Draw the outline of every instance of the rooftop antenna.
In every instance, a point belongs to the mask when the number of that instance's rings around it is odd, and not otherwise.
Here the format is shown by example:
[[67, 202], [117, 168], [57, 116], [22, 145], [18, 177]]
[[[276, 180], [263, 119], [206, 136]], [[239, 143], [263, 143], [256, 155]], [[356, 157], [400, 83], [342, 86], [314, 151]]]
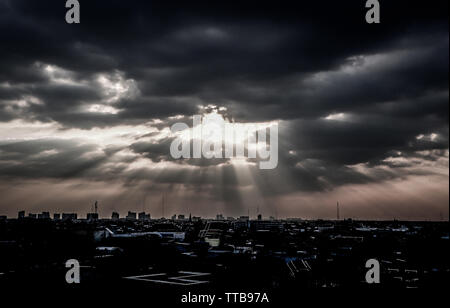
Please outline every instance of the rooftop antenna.
[[340, 220], [339, 203], [338, 201], [337, 204], [337, 220]]
[[94, 207], [96, 215], [98, 212], [98, 201], [95, 201]]
[[165, 202], [164, 198], [164, 194], [163, 192], [162, 199], [162, 218], [164, 218], [164, 200]]
[[142, 211], [145, 212], [145, 205], [146, 199], [146, 195], [144, 194], [142, 206]]

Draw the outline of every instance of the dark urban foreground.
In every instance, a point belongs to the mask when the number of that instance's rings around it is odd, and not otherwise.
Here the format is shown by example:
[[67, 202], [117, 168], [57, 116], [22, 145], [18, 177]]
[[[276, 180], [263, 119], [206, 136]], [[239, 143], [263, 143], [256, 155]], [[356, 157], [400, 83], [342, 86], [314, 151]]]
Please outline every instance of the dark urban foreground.
[[[94, 214], [87, 219], [78, 219], [73, 215], [51, 219], [46, 215], [26, 217], [0, 220], [0, 283], [3, 290], [7, 288], [40, 286], [68, 289], [90, 289], [94, 287], [145, 288], [148, 296], [163, 297], [170, 302], [179, 302], [184, 294], [215, 294], [224, 301], [224, 292], [246, 293], [245, 300], [249, 301], [248, 293], [265, 293], [270, 301], [295, 297], [301, 289], [320, 289], [324, 288], [361, 289], [449, 288], [449, 222], [357, 221], [348, 220], [334, 221], [306, 221], [298, 219], [278, 220], [248, 219], [248, 217], [207, 220], [197, 217], [165, 219], [150, 219], [149, 215], [140, 215], [137, 219], [132, 215], [127, 218], [99, 219]], [[370, 259], [378, 260], [380, 267], [380, 283], [366, 283], [366, 262]], [[66, 262], [71, 259], [78, 260], [80, 267], [80, 284], [66, 282]]]

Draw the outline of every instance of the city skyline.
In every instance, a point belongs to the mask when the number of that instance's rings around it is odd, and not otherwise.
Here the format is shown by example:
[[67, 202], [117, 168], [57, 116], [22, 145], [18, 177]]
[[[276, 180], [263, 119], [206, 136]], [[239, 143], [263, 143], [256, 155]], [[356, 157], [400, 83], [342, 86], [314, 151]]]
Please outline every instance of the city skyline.
[[16, 212], [16, 216], [10, 216], [0, 213], [0, 217], [4, 217], [9, 219], [22, 218], [46, 218], [60, 220], [62, 215], [77, 215], [77, 219], [125, 219], [134, 215], [136, 220], [142, 220], [138, 215], [147, 215], [145, 219], [152, 219], [157, 220], [161, 219], [174, 220], [186, 220], [192, 217], [196, 219], [206, 219], [225, 220], [245, 218], [252, 219], [278, 219], [283, 220], [287, 219], [314, 220], [325, 220], [336, 221], [349, 219], [353, 220], [368, 221], [448, 221], [443, 212], [439, 213], [439, 217], [435, 219], [404, 219], [395, 217], [380, 219], [375, 219], [371, 218], [350, 216], [346, 217], [340, 214], [341, 209], [338, 201], [334, 218], [331, 213], [320, 217], [283, 216], [279, 217], [277, 211], [271, 214], [259, 212], [259, 206], [253, 207], [248, 207], [246, 212], [242, 212], [241, 215], [235, 216], [222, 213], [218, 213], [211, 215], [202, 216], [198, 214], [190, 212], [171, 212], [164, 216], [164, 210], [160, 209], [156, 211], [152, 214], [146, 207], [139, 209], [135, 209], [127, 210], [122, 208], [121, 210], [114, 210], [110, 212], [100, 211], [97, 207], [91, 206], [90, 210], [82, 211], [59, 211], [51, 212], [46, 210], [38, 211], [30, 211], [20, 210]]

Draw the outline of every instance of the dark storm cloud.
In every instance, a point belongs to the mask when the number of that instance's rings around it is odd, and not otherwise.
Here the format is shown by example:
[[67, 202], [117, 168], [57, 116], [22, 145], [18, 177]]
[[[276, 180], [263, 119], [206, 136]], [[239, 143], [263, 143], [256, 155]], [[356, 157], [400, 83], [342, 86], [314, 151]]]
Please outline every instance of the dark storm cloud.
[[[368, 162], [381, 159], [392, 150], [412, 152], [428, 149], [448, 149], [448, 128], [444, 122], [431, 117], [423, 119], [418, 124], [415, 118], [400, 118], [384, 116], [367, 116], [358, 116], [354, 119], [340, 121], [320, 119], [292, 122], [285, 129], [285, 135], [281, 137], [288, 143], [283, 145], [290, 150], [298, 151], [301, 158], [316, 158], [340, 164], [350, 165], [362, 162]], [[442, 127], [442, 136], [437, 140], [426, 142], [415, 140], [421, 134], [439, 133]], [[293, 135], [297, 138], [289, 138]]]
[[[263, 195], [276, 195], [297, 191], [322, 191], [346, 184], [376, 182], [403, 176], [409, 172], [400, 169], [418, 165], [416, 161], [435, 161], [445, 156], [448, 148], [448, 1], [439, 1], [426, 5], [417, 1], [386, 1], [382, 3], [382, 24], [366, 25], [364, 1], [334, 1], [330, 3], [317, 3], [249, 1], [240, 4], [191, 1], [157, 3], [149, 1], [81, 1], [81, 25], [66, 25], [64, 1], [0, 1], [0, 121], [20, 120], [54, 122], [65, 128], [113, 127], [122, 124], [135, 125], [158, 119], [154, 126], [161, 129], [179, 121], [189, 123], [189, 117], [199, 112], [199, 105], [213, 104], [226, 107], [230, 116], [240, 122], [280, 120], [280, 159], [278, 168], [269, 174], [250, 165], [249, 177], [239, 183], [232, 166], [221, 160], [173, 161], [169, 156], [170, 137], [150, 142], [139, 140], [129, 145], [130, 156], [117, 156], [115, 151], [82, 156], [95, 148], [75, 142], [28, 141], [0, 145], [2, 176], [61, 177], [93, 176], [105, 180], [121, 176], [128, 181], [149, 179], [156, 182], [191, 185], [214, 185], [215, 195], [226, 200], [238, 200], [239, 196], [232, 188], [255, 184]], [[102, 74], [120, 82], [130, 81], [136, 88], [132, 94], [110, 103], [98, 79]], [[169, 169], [157, 174], [145, 168], [126, 170], [126, 165], [140, 157], [157, 162], [168, 161], [196, 169]], [[92, 104], [116, 108], [116, 113], [87, 112]], [[364, 163], [374, 169], [367, 175], [350, 166]], [[385, 161], [390, 156], [410, 159], [402, 164]], [[46, 65], [55, 66], [52, 75], [45, 71]], [[342, 119], [324, 118], [342, 113]], [[418, 151], [434, 151], [432, 155], [419, 154]], [[37, 154], [52, 150], [47, 156]], [[392, 169], [375, 169], [387, 165]]]
[[[91, 144], [81, 144], [75, 140], [64, 140], [43, 139], [39, 140], [12, 142], [4, 144], [0, 144], [0, 169], [3, 177], [10, 177], [45, 178], [49, 177], [64, 178], [69, 178], [81, 176], [87, 171], [99, 165], [107, 156], [105, 152], [97, 153], [93, 152], [98, 149], [98, 146]], [[92, 155], [87, 155], [92, 151]]]
[[[66, 25], [63, 19], [65, 8], [55, 2], [3, 1], [4, 14], [1, 23], [3, 45], [8, 47], [0, 52], [4, 65], [0, 79], [12, 82], [38, 82], [42, 76], [31, 67], [37, 61], [53, 64], [74, 72], [89, 80], [96, 73], [120, 70], [137, 82], [142, 95], [133, 101], [125, 100], [120, 105], [124, 109], [114, 121], [125, 121], [135, 118], [154, 117], [192, 112], [200, 100], [226, 105], [235, 102], [235, 112], [245, 120], [249, 117], [268, 118], [287, 118], [320, 114], [329, 110], [344, 109], [420, 93], [446, 84], [448, 61], [448, 32], [446, 28], [446, 15], [439, 11], [448, 4], [441, 2], [430, 8], [409, 1], [383, 5], [383, 23], [375, 27], [367, 25], [363, 19], [365, 10], [361, 1], [327, 4], [301, 4], [287, 3], [275, 6], [264, 2], [248, 2], [237, 7], [227, 4], [207, 5], [203, 2], [160, 4], [145, 2], [126, 3], [111, 0], [107, 5], [100, 2], [83, 2], [83, 22], [79, 25]], [[398, 49], [411, 51], [391, 67], [361, 73], [356, 76], [332, 76], [326, 85], [304, 82], [310, 74], [332, 70], [347, 62], [349, 57], [394, 51]], [[55, 106], [51, 102], [58, 94], [66, 94], [65, 99], [80, 103], [95, 97], [81, 88], [70, 89], [71, 96], [62, 89], [55, 89], [51, 97], [46, 97], [48, 85], [44, 84], [33, 89], [33, 94], [44, 99], [47, 109], [34, 112], [48, 115]], [[71, 123], [60, 119], [63, 124], [73, 126], [77, 117], [82, 127], [87, 123], [79, 113]], [[98, 125], [112, 125], [111, 121], [99, 119]], [[401, 12], [405, 5], [409, 9], [407, 14]], [[386, 67], [392, 62], [386, 58]], [[181, 104], [176, 100], [185, 97]], [[56, 115], [48, 117], [59, 119]]]
[[167, 149], [170, 149], [170, 144], [174, 138], [166, 138], [156, 143], [143, 142], [139, 142], [133, 143], [130, 147], [134, 152], [142, 154], [146, 157], [150, 159], [155, 162], [158, 162], [162, 160], [170, 160], [170, 153], [168, 153]]

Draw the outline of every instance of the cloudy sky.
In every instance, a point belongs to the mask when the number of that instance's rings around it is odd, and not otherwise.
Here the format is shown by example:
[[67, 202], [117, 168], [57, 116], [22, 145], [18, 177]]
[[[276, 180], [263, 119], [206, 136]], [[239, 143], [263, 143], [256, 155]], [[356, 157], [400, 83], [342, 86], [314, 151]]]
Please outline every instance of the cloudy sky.
[[[210, 216], [221, 213], [226, 216], [255, 215], [258, 210], [265, 216], [316, 218], [335, 218], [337, 200], [341, 205], [341, 217], [368, 219], [448, 219], [449, 183], [449, 101], [448, 74], [449, 62], [448, 1], [381, 1], [381, 24], [366, 24], [364, 1], [297, 1], [293, 2], [273, 1], [163, 1], [81, 1], [81, 24], [65, 23], [65, 1], [0, 0], [0, 213], [15, 217], [18, 210], [62, 212], [76, 211], [84, 216], [98, 199], [101, 216], [108, 216], [114, 210], [124, 214], [129, 210], [150, 212], [154, 218], [162, 215], [161, 199], [165, 195], [165, 216], [177, 213]], [[192, 123], [192, 115], [213, 113], [237, 123], [279, 123], [279, 161], [276, 170], [260, 170], [254, 161], [242, 159], [200, 159], [178, 160], [171, 158], [169, 148], [174, 136], [169, 129], [174, 122]]]

